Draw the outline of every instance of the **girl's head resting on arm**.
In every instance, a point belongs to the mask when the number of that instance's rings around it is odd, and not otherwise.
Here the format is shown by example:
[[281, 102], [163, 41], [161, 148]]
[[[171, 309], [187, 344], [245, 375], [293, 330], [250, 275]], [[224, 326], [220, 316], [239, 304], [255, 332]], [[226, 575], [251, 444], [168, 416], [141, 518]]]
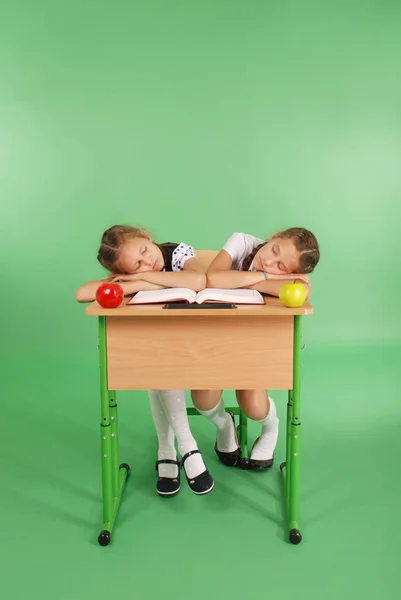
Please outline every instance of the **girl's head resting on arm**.
[[256, 247], [245, 260], [243, 266], [243, 270], [248, 270], [253, 262], [253, 269], [273, 274], [307, 274], [312, 272], [318, 263], [320, 256], [318, 243], [313, 233], [306, 229], [294, 227], [277, 233], [270, 237], [268, 241]]
[[144, 230], [126, 225], [115, 225], [104, 232], [101, 240], [101, 244], [97, 256], [98, 260], [105, 268], [114, 273], [128, 274], [132, 274], [150, 271], [161, 271], [164, 266], [164, 259], [163, 254], [160, 248], [157, 244], [153, 243], [150, 237]]

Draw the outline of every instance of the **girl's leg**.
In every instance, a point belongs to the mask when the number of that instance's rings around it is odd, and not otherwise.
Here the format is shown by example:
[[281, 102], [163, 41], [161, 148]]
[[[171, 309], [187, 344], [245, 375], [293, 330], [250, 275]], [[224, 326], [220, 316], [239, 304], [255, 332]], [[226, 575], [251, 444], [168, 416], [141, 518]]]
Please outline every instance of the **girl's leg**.
[[[215, 424], [218, 430], [217, 434], [216, 449], [217, 453], [229, 454], [234, 453], [238, 450], [238, 446], [236, 432], [232, 417], [225, 410], [222, 394], [222, 390], [192, 390], [192, 398], [195, 406], [200, 413]], [[230, 464], [224, 461], [226, 464]]]
[[[184, 457], [187, 453], [198, 449], [196, 441], [192, 435], [189, 424], [186, 410], [185, 395], [184, 390], [159, 390], [160, 397], [165, 413], [168, 417], [170, 423], [176, 437], [180, 454]], [[186, 474], [192, 479], [197, 477], [207, 469], [200, 453], [197, 453], [187, 458], [184, 465]]]
[[252, 469], [259, 470], [263, 470], [272, 466], [273, 462], [274, 451], [277, 443], [279, 427], [279, 420], [276, 413], [276, 408], [274, 403], [265, 390], [237, 390], [237, 400], [242, 411], [250, 418], [262, 424], [262, 431], [260, 436], [256, 441], [251, 452], [250, 463]]
[[[174, 432], [166, 415], [157, 390], [148, 390], [151, 411], [158, 438], [158, 460], [168, 459], [169, 460], [176, 460], [176, 453]], [[158, 471], [159, 477], [164, 477], [173, 479], [178, 477], [178, 468], [176, 465], [168, 464], [160, 464], [158, 467]]]

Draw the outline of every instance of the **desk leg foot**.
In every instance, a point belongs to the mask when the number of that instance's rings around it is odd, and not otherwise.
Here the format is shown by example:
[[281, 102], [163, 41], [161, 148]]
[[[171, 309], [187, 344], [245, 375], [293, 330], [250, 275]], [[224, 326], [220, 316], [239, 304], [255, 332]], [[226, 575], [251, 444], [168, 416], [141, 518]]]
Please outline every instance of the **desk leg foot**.
[[106, 530], [102, 530], [98, 537], [98, 543], [102, 546], [106, 546], [110, 543], [111, 539], [111, 532]]
[[294, 545], [295, 545], [299, 544], [302, 540], [302, 536], [299, 530], [297, 529], [291, 529], [289, 533], [289, 541]]

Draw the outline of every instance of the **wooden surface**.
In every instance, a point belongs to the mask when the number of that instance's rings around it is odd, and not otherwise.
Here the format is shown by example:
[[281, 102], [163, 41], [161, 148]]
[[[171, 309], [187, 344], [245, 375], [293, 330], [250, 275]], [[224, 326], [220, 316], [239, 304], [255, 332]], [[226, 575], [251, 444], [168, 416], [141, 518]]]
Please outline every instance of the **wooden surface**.
[[199, 262], [203, 267], [205, 271], [206, 272], [216, 256], [217, 256], [219, 252], [215, 250], [196, 250], [196, 255], [197, 259]]
[[107, 319], [108, 388], [118, 390], [147, 389], [291, 389], [293, 381], [293, 319], [291, 315], [247, 318], [247, 311], [219, 319], [203, 311], [203, 318], [198, 318], [199, 312], [192, 313], [184, 319], [177, 315], [164, 318], [156, 315], [154, 319], [135, 319], [125, 316]]
[[96, 301], [87, 306], [86, 310], [86, 314], [92, 316], [110, 316], [115, 317], [126, 316], [135, 318], [154, 317], [160, 317], [166, 319], [179, 317], [191, 318], [218, 317], [223, 317], [239, 315], [248, 317], [263, 316], [280, 316], [303, 315], [309, 315], [313, 313], [313, 308], [307, 301], [301, 308], [288, 308], [284, 306], [278, 298], [265, 296], [265, 305], [238, 305], [237, 309], [163, 309], [164, 304], [132, 305], [127, 305], [128, 298], [124, 299], [123, 305], [116, 309], [103, 309]]

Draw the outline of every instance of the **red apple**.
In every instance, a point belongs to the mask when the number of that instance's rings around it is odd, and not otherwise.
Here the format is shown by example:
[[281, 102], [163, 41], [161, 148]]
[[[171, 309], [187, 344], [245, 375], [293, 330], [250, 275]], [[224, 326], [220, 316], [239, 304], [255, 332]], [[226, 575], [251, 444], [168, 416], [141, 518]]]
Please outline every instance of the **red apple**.
[[122, 288], [119, 284], [113, 283], [105, 283], [98, 288], [96, 292], [96, 299], [100, 306], [104, 308], [117, 308], [122, 302], [124, 297], [124, 293]]

